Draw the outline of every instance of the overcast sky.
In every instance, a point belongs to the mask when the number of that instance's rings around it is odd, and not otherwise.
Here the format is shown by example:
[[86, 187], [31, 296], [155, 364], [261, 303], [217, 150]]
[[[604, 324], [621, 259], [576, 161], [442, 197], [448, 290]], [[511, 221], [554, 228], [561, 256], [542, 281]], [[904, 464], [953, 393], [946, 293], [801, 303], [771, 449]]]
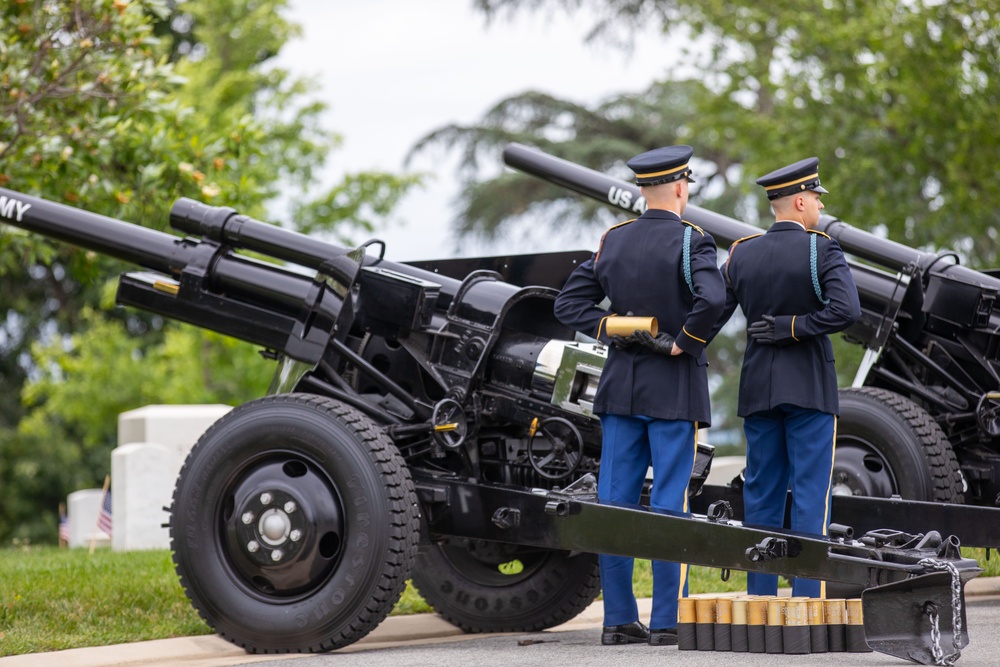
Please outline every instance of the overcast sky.
[[[324, 185], [334, 184], [344, 172], [372, 169], [403, 172], [405, 155], [421, 136], [450, 123], [473, 124], [498, 100], [532, 89], [580, 102], [593, 103], [611, 94], [644, 90], [670, 66], [676, 50], [655, 28], [636, 35], [636, 49], [629, 55], [606, 45], [586, 45], [583, 40], [592, 23], [586, 15], [520, 13], [514, 20], [499, 18], [488, 26], [482, 14], [472, 11], [471, 0], [291, 0], [287, 18], [303, 26], [304, 36], [286, 44], [278, 63], [297, 74], [317, 77], [320, 97], [330, 106], [323, 125], [344, 136], [343, 146], [331, 156]], [[387, 242], [386, 258], [395, 261], [575, 249], [593, 249], [600, 235], [592, 229], [574, 239], [571, 220], [564, 234], [536, 237], [529, 244], [519, 235], [489, 247], [468, 242], [457, 248], [448, 227], [455, 214], [454, 160], [429, 156], [412, 164], [411, 168], [436, 174], [427, 190], [407, 197], [398, 212], [400, 221], [389, 223], [375, 234]]]

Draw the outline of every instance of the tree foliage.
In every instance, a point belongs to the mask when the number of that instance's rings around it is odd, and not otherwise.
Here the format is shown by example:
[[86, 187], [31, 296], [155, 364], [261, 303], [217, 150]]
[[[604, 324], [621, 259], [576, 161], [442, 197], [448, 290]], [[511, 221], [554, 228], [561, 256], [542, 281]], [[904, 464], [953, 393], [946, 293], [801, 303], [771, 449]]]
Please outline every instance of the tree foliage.
[[[646, 149], [683, 139], [711, 164], [702, 167], [724, 177], [730, 192], [717, 210], [753, 221], [767, 218], [766, 202], [752, 182], [757, 176], [801, 157], [819, 155], [830, 212], [861, 228], [875, 229], [911, 246], [955, 247], [977, 267], [997, 264], [1000, 199], [995, 163], [1000, 137], [991, 129], [1000, 98], [1000, 8], [994, 0], [952, 3], [935, 0], [862, 2], [857, 0], [755, 2], [740, 0], [477, 0], [476, 7], [494, 20], [516, 12], [590, 10], [597, 18], [590, 36], [629, 46], [629, 30], [649, 23], [662, 26], [664, 37], [679, 45], [677, 61], [647, 93], [681, 84], [699, 87], [697, 95], [661, 96], [655, 109], [643, 105], [644, 96], [629, 94], [568, 115], [562, 103], [527, 94], [502, 103], [475, 128], [464, 128], [465, 139], [483, 149], [514, 138], [525, 115], [536, 118], [525, 130], [533, 143], [564, 157], [587, 156], [587, 151], [571, 144], [611, 145], [621, 138], [619, 160]], [[459, 228], [467, 232], [495, 228], [501, 213], [485, 218], [471, 205]], [[583, 163], [598, 170], [614, 166], [611, 155]], [[662, 115], [676, 107], [683, 116], [665, 129]], [[470, 192], [470, 204], [486, 196], [484, 184]], [[512, 217], [527, 207], [523, 198], [511, 202]], [[498, 189], [510, 193], [511, 183], [497, 181]], [[623, 127], [613, 123], [624, 114]], [[589, 114], [608, 121], [595, 123]], [[438, 136], [455, 139], [444, 130]]]
[[[171, 202], [184, 196], [264, 219], [280, 194], [293, 203], [283, 224], [301, 230], [347, 237], [370, 229], [377, 214], [389, 211], [418, 178], [379, 173], [352, 174], [327, 192], [312, 192], [319, 169], [341, 139], [319, 125], [323, 106], [311, 97], [311, 84], [273, 65], [273, 57], [299, 30], [280, 17], [287, 0], [207, 0], [167, 3], [160, 0], [99, 0], [60, 2], [17, 0], [0, 5], [0, 186], [157, 229], [166, 229]], [[0, 225], [0, 313], [0, 485], [7, 491], [0, 500], [0, 542], [13, 536], [54, 541], [56, 504], [71, 490], [100, 483], [109, 467], [118, 413], [150, 403], [242, 402], [265, 392], [271, 368], [250, 346], [134, 311], [114, 308], [109, 294], [117, 274], [127, 266], [96, 254]]]
[[[464, 188], [456, 232], [493, 239], [529, 216], [535, 226], [591, 225], [595, 243], [601, 229], [621, 219], [620, 213], [529, 176], [509, 171], [483, 180], [479, 162], [499, 163], [499, 148], [512, 141], [534, 145], [551, 154], [624, 179], [632, 177], [622, 161], [640, 152], [671, 143], [687, 143], [695, 147], [693, 203], [762, 227], [773, 219], [762, 191], [753, 181], [762, 174], [809, 155], [819, 156], [828, 212], [854, 225], [918, 248], [953, 248], [974, 267], [997, 265], [1000, 190], [995, 163], [1000, 150], [1000, 135], [991, 130], [1000, 99], [1000, 6], [993, 0], [952, 3], [935, 0], [847, 0], [754, 2], [750, 0], [476, 0], [474, 5], [492, 21], [530, 12], [586, 12], [596, 17], [588, 38], [630, 48], [634, 29], [655, 24], [677, 50], [677, 58], [647, 90], [616, 95], [587, 106], [529, 91], [501, 101], [474, 125], [444, 127], [424, 138], [413, 150], [440, 143], [461, 150]], [[742, 342], [719, 338], [710, 349], [716, 424], [731, 425]], [[860, 360], [860, 349], [836, 340], [841, 384], [849, 383]]]

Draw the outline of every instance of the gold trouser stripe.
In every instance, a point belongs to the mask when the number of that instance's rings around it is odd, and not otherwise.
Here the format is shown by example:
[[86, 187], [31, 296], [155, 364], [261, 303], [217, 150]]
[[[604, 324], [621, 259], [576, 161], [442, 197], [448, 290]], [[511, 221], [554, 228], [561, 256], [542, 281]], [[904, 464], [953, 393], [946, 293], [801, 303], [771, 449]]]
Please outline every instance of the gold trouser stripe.
[[[830, 468], [830, 474], [828, 480], [828, 486], [826, 494], [826, 503], [824, 507], [823, 535], [826, 536], [828, 534], [827, 525], [829, 518], [830, 497], [832, 486], [832, 476], [834, 465], [836, 445], [837, 421], [838, 417], [834, 414], [834, 422], [833, 439], [831, 451]], [[826, 599], [826, 583], [824, 579], [821, 583], [820, 598]]]
[[[679, 597], [683, 597], [683, 592], [686, 582], [688, 571], [688, 565], [685, 563], [680, 563], [680, 573], [678, 593]], [[698, 423], [695, 421], [694, 440], [694, 454], [697, 458], [698, 430]], [[688, 496], [687, 489], [684, 491], [683, 512], [689, 512]]]

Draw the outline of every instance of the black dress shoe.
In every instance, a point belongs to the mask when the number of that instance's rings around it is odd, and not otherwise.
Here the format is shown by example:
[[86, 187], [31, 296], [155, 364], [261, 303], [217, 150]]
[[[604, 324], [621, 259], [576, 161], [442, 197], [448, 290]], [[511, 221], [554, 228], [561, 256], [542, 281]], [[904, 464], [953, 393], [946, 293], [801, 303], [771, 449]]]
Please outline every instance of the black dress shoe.
[[666, 629], [650, 629], [648, 643], [653, 646], [670, 646], [678, 644], [677, 628], [668, 628]]
[[639, 621], [626, 624], [613, 626], [604, 626], [601, 639], [602, 645], [614, 645], [634, 643], [646, 643], [650, 636], [649, 631], [645, 625]]

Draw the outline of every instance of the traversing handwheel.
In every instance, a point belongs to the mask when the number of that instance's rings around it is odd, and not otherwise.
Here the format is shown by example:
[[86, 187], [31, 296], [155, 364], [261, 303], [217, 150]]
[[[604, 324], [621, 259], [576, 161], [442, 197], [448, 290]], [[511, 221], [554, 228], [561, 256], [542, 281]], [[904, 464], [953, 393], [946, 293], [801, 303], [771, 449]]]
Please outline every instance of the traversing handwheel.
[[533, 469], [544, 478], [554, 480], [564, 479], [574, 473], [582, 460], [583, 450], [583, 439], [578, 429], [569, 420], [559, 417], [550, 417], [533, 424], [527, 448], [528, 460]]

